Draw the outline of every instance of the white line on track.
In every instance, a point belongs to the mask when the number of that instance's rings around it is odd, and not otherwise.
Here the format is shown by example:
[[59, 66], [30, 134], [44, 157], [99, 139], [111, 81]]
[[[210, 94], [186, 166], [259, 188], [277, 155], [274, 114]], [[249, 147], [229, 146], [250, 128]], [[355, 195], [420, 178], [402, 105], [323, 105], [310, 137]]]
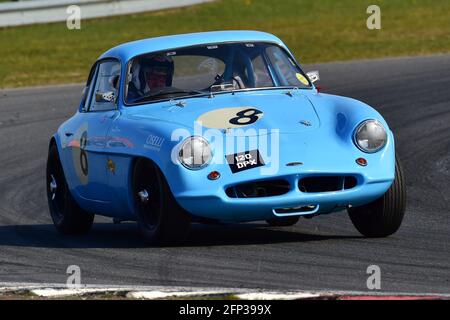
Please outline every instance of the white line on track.
[[226, 288], [177, 287], [161, 286], [118, 286], [96, 285], [82, 285], [76, 288], [67, 287], [65, 284], [45, 283], [0, 283], [0, 294], [15, 293], [31, 293], [41, 297], [50, 298], [54, 298], [72, 296], [81, 296], [89, 294], [98, 294], [107, 293], [124, 294], [127, 298], [136, 299], [163, 299], [171, 297], [183, 297], [220, 295], [224, 296], [231, 295], [243, 300], [283, 300], [306, 299], [346, 296], [352, 296], [399, 297], [404, 296], [415, 297], [436, 297], [444, 299], [450, 299], [450, 294], [430, 293], [405, 293], [370, 291], [334, 291], [330, 290], [316, 291], [307, 291], [303, 290], [289, 291], [278, 291], [258, 289]]

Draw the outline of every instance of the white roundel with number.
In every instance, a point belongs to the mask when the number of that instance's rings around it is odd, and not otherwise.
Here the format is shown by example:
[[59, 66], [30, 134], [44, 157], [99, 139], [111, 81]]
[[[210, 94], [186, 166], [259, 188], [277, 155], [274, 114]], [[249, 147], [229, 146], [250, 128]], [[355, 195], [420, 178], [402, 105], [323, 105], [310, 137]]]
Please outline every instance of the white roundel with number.
[[85, 149], [87, 145], [88, 141], [87, 131], [88, 131], [88, 123], [83, 123], [77, 130], [72, 139], [70, 143], [72, 156], [75, 172], [81, 184], [84, 185], [88, 184], [89, 180], [88, 177], [88, 172], [89, 168], [88, 165], [88, 157], [87, 153]]
[[203, 114], [195, 120], [203, 126], [208, 128], [225, 129], [234, 128], [238, 128], [254, 124], [258, 121], [264, 116], [263, 112], [254, 107], [248, 106], [244, 106], [242, 107], [226, 108], [210, 111]]

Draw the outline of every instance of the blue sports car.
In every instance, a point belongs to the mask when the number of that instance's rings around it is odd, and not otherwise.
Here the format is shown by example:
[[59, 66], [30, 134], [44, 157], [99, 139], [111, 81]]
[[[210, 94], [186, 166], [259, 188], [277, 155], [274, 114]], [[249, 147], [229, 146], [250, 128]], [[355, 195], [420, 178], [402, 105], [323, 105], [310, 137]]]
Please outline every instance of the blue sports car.
[[366, 237], [385, 237], [399, 230], [405, 211], [405, 186], [400, 163], [395, 153], [393, 133], [381, 115], [367, 104], [349, 98], [320, 93], [313, 83], [319, 79], [318, 72], [305, 73], [285, 44], [274, 35], [253, 31], [221, 31], [159, 37], [122, 44], [103, 53], [92, 67], [77, 112], [61, 125], [50, 140], [47, 164], [47, 191], [50, 214], [57, 230], [65, 234], [85, 233], [91, 228], [95, 214], [111, 217], [116, 221], [137, 221], [144, 241], [149, 244], [181, 241], [186, 237], [191, 222], [240, 222], [264, 220], [271, 226], [291, 226], [302, 216], [306, 218], [346, 210], [358, 231]]

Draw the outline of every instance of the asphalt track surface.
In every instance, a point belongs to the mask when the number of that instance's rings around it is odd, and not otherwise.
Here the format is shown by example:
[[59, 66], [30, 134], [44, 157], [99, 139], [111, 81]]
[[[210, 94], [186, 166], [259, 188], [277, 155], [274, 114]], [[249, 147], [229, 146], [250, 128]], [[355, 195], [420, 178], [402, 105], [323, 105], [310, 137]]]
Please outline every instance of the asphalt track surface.
[[366, 290], [367, 266], [378, 265], [381, 269], [381, 286], [383, 291], [450, 293], [450, 55], [437, 56], [337, 63], [307, 66], [307, 70], [318, 69], [321, 73], [323, 91], [353, 97], [371, 104], [383, 114], [396, 135], [397, 151], [403, 162], [407, 184], [407, 212], [401, 229], [392, 237], [381, 239], [365, 239], [355, 230], [345, 212], [300, 221], [296, 226], [285, 228], [272, 228], [260, 223], [220, 226], [195, 225], [186, 244], [178, 247], [144, 248], [138, 238], [135, 223], [113, 225], [109, 219], [98, 217], [92, 230], [87, 236], [61, 236], [54, 229], [48, 213], [45, 192], [45, 168], [48, 140], [59, 124], [74, 113], [80, 97], [81, 85], [4, 90], [0, 90], [0, 282], [41, 282], [66, 283], [66, 267], [73, 264], [80, 266], [84, 284], [192, 286], [297, 289]]

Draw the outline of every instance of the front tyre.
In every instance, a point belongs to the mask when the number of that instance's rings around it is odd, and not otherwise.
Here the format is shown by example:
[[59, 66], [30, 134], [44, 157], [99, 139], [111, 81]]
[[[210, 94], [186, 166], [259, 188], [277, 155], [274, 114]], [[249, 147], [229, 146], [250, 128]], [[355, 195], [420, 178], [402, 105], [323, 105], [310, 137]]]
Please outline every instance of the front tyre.
[[353, 224], [360, 233], [367, 237], [386, 237], [396, 232], [399, 228], [402, 222], [404, 216], [406, 205], [406, 191], [404, 178], [402, 168], [399, 160], [396, 158], [396, 170], [395, 179], [392, 185], [384, 195], [378, 199], [366, 205], [348, 209], [349, 216]]
[[132, 189], [134, 202], [138, 220], [139, 231], [146, 245], [165, 244], [171, 244], [183, 241], [186, 237], [189, 231], [190, 221], [188, 214], [180, 207], [174, 198], [164, 176], [158, 167], [152, 162], [146, 159], [138, 159], [133, 170]]
[[56, 145], [52, 144], [49, 149], [46, 172], [47, 195], [49, 208], [51, 217], [56, 228], [61, 234], [83, 234], [89, 231], [93, 223], [94, 215], [85, 211], [78, 206], [71, 194], [66, 181]]

